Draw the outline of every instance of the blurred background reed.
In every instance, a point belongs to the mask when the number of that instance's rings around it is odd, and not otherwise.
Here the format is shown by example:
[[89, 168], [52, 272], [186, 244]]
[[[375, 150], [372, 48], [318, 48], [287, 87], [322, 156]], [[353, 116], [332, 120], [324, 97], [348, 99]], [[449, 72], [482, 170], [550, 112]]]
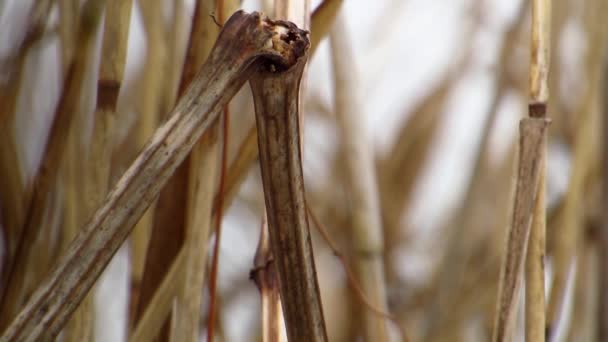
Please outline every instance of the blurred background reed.
[[[222, 24], [236, 9], [261, 10], [272, 17], [285, 18], [311, 30], [312, 49], [302, 91], [303, 160], [308, 206], [340, 251], [340, 260], [311, 223], [316, 263], [330, 341], [398, 341], [397, 322], [413, 341], [486, 341], [492, 338], [500, 271], [513, 204], [519, 118], [527, 115], [531, 1], [465, 0], [304, 1], [172, 0], [5, 0], [0, 3], [0, 189], [2, 239], [0, 330], [5, 328], [96, 208], [178, 101], [210, 51]], [[224, 118], [213, 125], [174, 174], [60, 335], [64, 341], [172, 340], [185, 342], [206, 339], [211, 292], [217, 314], [214, 335], [216, 341], [257, 341], [262, 339], [260, 293], [250, 278], [265, 210], [260, 177], [252, 97], [247, 84], [224, 111]], [[547, 161], [546, 317], [551, 341], [603, 341], [608, 339], [608, 148], [606, 56], [608, 0], [553, 0], [548, 113], [550, 119]], [[524, 340], [523, 317], [521, 313], [514, 340]], [[223, 231], [218, 251], [214, 253], [220, 224]], [[377, 311], [389, 311], [394, 320], [388, 320]]]

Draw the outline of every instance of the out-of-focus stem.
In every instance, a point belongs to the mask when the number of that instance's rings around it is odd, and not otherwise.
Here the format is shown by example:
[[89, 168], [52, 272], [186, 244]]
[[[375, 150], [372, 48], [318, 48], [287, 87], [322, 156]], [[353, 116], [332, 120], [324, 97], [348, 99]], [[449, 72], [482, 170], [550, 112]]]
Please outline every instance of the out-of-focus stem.
[[[378, 191], [376, 181], [373, 152], [364, 123], [364, 116], [359, 112], [362, 107], [357, 67], [353, 62], [354, 51], [350, 43], [343, 13], [337, 17], [330, 35], [330, 40], [332, 51], [332, 63], [334, 71], [335, 103], [336, 116], [341, 136], [342, 158], [346, 164], [347, 177], [345, 187], [351, 201], [352, 229], [352, 247], [357, 280], [366, 296], [371, 300], [373, 306], [383, 311], [387, 310], [386, 286], [384, 275], [383, 252], [383, 239]], [[388, 341], [388, 335], [385, 320], [369, 310], [362, 310], [364, 317], [363, 333], [366, 341]]]

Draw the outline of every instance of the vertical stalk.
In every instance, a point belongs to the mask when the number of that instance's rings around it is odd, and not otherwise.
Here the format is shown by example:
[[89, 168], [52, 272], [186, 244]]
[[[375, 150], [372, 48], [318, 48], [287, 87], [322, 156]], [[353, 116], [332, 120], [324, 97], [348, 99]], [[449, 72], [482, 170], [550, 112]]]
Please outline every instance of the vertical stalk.
[[[332, 63], [334, 71], [334, 87], [336, 116], [341, 136], [341, 156], [346, 164], [347, 178], [344, 185], [351, 202], [352, 228], [352, 248], [357, 280], [366, 296], [375, 308], [387, 312], [386, 286], [383, 261], [384, 245], [381, 218], [373, 152], [364, 123], [364, 117], [360, 111], [362, 107], [357, 67], [352, 58], [354, 52], [349, 40], [344, 13], [337, 16], [330, 35], [332, 54]], [[365, 341], [388, 341], [388, 334], [385, 319], [364, 308], [363, 336]]]
[[300, 52], [296, 64], [289, 68], [273, 62], [267, 63], [256, 68], [250, 80], [255, 106], [261, 168], [271, 245], [276, 262], [282, 303], [287, 332], [290, 341], [328, 341], [317, 280], [306, 210], [301, 159], [299, 121], [299, 87], [307, 56], [308, 42], [295, 39], [297, 34], [297, 28], [293, 27], [279, 35], [292, 41], [293, 47]]
[[599, 311], [597, 316], [598, 340], [603, 341], [608, 340], [608, 51], [604, 51], [603, 61], [602, 59], [603, 66], [600, 93], [603, 98], [601, 103], [602, 119], [601, 135], [602, 191], [602, 199], [603, 203], [602, 210], [602, 224], [600, 228], [599, 253]]
[[531, 59], [529, 79], [530, 90], [529, 97], [529, 117], [520, 121], [520, 146], [519, 165], [513, 217], [508, 239], [506, 256], [502, 266], [499, 287], [499, 293], [493, 341], [507, 341], [512, 338], [522, 279], [522, 270], [525, 262], [526, 282], [526, 341], [545, 341], [545, 313], [544, 270], [546, 218], [545, 189], [547, 129], [550, 121], [547, 117], [547, 102], [549, 98], [548, 84], [550, 48], [551, 4], [549, 0], [532, 0], [532, 22]]

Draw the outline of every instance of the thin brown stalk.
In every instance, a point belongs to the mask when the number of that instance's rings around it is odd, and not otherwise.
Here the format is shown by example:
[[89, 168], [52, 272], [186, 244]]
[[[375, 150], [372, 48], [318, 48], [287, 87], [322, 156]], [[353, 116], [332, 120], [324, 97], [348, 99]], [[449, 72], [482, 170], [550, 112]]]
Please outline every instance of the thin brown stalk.
[[549, 124], [545, 118], [525, 118], [520, 121], [519, 162], [513, 212], [506, 247], [506, 252], [503, 258], [499, 283], [499, 291], [496, 310], [493, 336], [492, 341], [508, 341], [512, 338], [522, 282], [524, 264], [527, 247], [541, 175], [542, 165], [542, 158], [538, 158], [546, 147], [546, 131]]
[[[219, 270], [219, 250], [221, 245], [223, 210], [223, 202], [224, 196], [228, 149], [230, 118], [229, 106], [225, 106], [222, 120], [222, 140], [219, 185], [218, 192], [218, 210], [215, 214], [214, 219], [215, 240], [213, 250], [211, 268], [209, 278], [209, 298], [210, 296], [207, 326], [207, 340], [212, 341], [215, 335], [216, 323], [216, 316], [218, 311], [218, 302], [217, 281]], [[234, 6], [238, 6], [237, 2], [221, 0], [217, 2], [219, 20], [223, 23], [225, 19], [226, 4], [230, 4]], [[208, 202], [209, 216], [211, 216], [211, 197], [207, 197]], [[202, 163], [197, 166], [202, 167]]]
[[47, 278], [34, 293], [25, 307], [13, 321], [0, 340], [5, 341], [24, 339], [34, 340], [46, 336], [56, 336], [130, 231], [175, 169], [186, 156], [196, 141], [218, 116], [221, 110], [255, 69], [272, 63], [290, 70], [292, 65], [301, 65], [308, 41], [301, 31], [288, 22], [274, 21], [261, 17], [258, 13], [248, 14], [238, 11], [225, 25], [209, 58], [192, 84], [173, 112], [170, 119], [160, 127], [132, 165], [118, 182], [88, 224], [83, 228]]
[[[545, 340], [545, 272], [546, 218], [546, 165], [547, 153], [545, 136], [545, 142], [537, 157], [540, 161], [540, 167], [536, 198], [532, 215], [532, 221], [530, 229], [525, 268], [525, 335], [527, 341], [537, 341], [541, 342]], [[529, 88], [529, 118], [546, 118], [547, 105], [549, 96], [549, 86], [550, 49], [551, 37], [550, 33], [551, 23], [551, 0], [532, 0], [532, 27]]]
[[[160, 122], [162, 113], [161, 104], [163, 98], [165, 66], [168, 53], [164, 33], [162, 2], [158, 0], [141, 1], [141, 10], [146, 34], [147, 52], [136, 106], [139, 114], [136, 146], [142, 146], [150, 138]], [[144, 214], [134, 229], [131, 241], [131, 284], [132, 288], [151, 282], [142, 280], [146, 261], [146, 258], [154, 214], [154, 204]], [[172, 240], [168, 239], [165, 241], [169, 244]], [[138, 292], [141, 296], [143, 290]]]
[[262, 342], [277, 342], [281, 341], [283, 326], [282, 312], [279, 291], [278, 278], [270, 243], [267, 223], [264, 214], [260, 232], [260, 237], [254, 259], [254, 266], [250, 274], [250, 278], [254, 281], [260, 293], [262, 313], [261, 314], [261, 320]]
[[[281, 299], [289, 341], [327, 341], [327, 336], [318, 286], [308, 223], [305, 209], [304, 186], [301, 162], [299, 119], [299, 86], [307, 56], [302, 56], [294, 66], [285, 70], [284, 66], [271, 63], [258, 67], [250, 80], [255, 105], [261, 168], [271, 245], [279, 276]], [[304, 52], [309, 46], [307, 42], [298, 46]]]
[[598, 338], [600, 341], [608, 340], [608, 241], [608, 50], [604, 54], [600, 94], [602, 97], [601, 106], [602, 118], [602, 123], [600, 135], [601, 139], [602, 186], [602, 200], [603, 204], [602, 209], [603, 213], [602, 218], [602, 225], [600, 229], [599, 240], [599, 286], [599, 308], [597, 316]]
[[[73, 173], [66, 178], [67, 183], [76, 187], [67, 190], [72, 200], [72, 211], [76, 217], [72, 220], [71, 229], [67, 223], [64, 227], [71, 231], [63, 233], [66, 247], [106, 195], [109, 186], [110, 168], [110, 156], [112, 145], [111, 121], [115, 116], [118, 96], [125, 68], [128, 33], [132, 1], [109, 0], [106, 5], [105, 19], [99, 78], [97, 85], [97, 102], [93, 120], [94, 126], [90, 142], [86, 143], [78, 141], [81, 137], [75, 132], [86, 131], [85, 124], [78, 130], [73, 130], [72, 140], [72, 157], [70, 168]], [[75, 313], [65, 330], [65, 337], [67, 341], [92, 341], [94, 313], [92, 294], [90, 294]]]
[[[344, 14], [340, 13], [337, 17], [330, 35], [334, 76], [335, 111], [341, 138], [342, 158], [346, 164], [347, 177], [345, 183], [346, 192], [351, 201], [351, 235], [357, 281], [374, 306], [386, 312], [387, 308], [386, 286], [383, 261], [384, 245], [373, 152], [363, 122], [365, 117], [359, 112], [362, 107], [357, 67], [352, 60], [354, 52], [349, 39]], [[363, 336], [366, 341], [388, 341], [389, 337], [385, 321], [381, 318], [368, 311], [364, 311]]]
[[78, 43], [81, 47], [70, 67], [64, 83], [64, 88], [55, 112], [55, 116], [50, 132], [41, 166], [35, 178], [32, 199], [29, 205], [25, 222], [18, 243], [15, 260], [9, 265], [7, 284], [3, 295], [0, 325], [6, 327], [10, 321], [25, 303], [31, 291], [36, 285], [38, 280], [32, 271], [34, 267], [39, 267], [37, 256], [41, 252], [38, 248], [34, 248], [34, 244], [40, 234], [45, 233], [43, 227], [46, 210], [52, 206], [52, 196], [48, 196], [53, 190], [61, 161], [67, 146], [69, 132], [79, 107], [80, 96], [87, 69], [92, 58], [94, 46], [94, 40], [105, 2], [97, 0], [90, 0], [85, 5], [78, 35]]

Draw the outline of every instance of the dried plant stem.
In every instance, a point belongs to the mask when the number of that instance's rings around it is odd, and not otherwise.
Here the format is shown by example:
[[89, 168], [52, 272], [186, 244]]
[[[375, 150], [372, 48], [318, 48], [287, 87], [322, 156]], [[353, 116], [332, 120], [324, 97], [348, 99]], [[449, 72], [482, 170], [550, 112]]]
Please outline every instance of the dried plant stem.
[[[161, 108], [161, 102], [164, 92], [164, 73], [158, 70], [166, 71], [165, 65], [168, 54], [164, 32], [162, 9], [162, 4], [160, 0], [149, 0], [140, 3], [146, 35], [147, 49], [146, 58], [141, 81], [141, 87], [137, 101], [137, 108], [139, 113], [137, 135], [137, 146], [143, 146], [153, 134], [164, 114]], [[152, 284], [156, 282], [142, 281], [154, 215], [154, 204], [145, 213], [134, 228], [131, 243], [131, 283], [133, 288], [148, 283]]]
[[276, 22], [260, 17], [258, 13], [248, 14], [241, 11], [232, 16], [223, 29], [209, 58], [183, 98], [179, 102], [168, 121], [160, 127], [132, 165], [118, 182], [91, 220], [80, 232], [46, 280], [41, 284], [25, 307], [6, 330], [0, 341], [27, 339], [35, 340], [44, 336], [56, 336], [70, 315], [83, 298], [144, 211], [158, 193], [171, 174], [188, 153], [196, 141], [218, 116], [220, 111], [248, 78], [250, 70], [271, 61], [287, 68], [301, 62], [308, 41], [297, 28], [286, 22]]
[[501, 268], [498, 297], [495, 318], [493, 341], [510, 341], [513, 332], [522, 280], [526, 252], [538, 191], [542, 168], [542, 152], [546, 147], [546, 132], [549, 122], [543, 118], [523, 118], [520, 123], [519, 162], [513, 212], [508, 237], [506, 251]]
[[[527, 252], [525, 259], [525, 279], [526, 283], [525, 300], [525, 335], [527, 341], [537, 341], [541, 342], [545, 340], [545, 276], [546, 212], [545, 187], [547, 150], [545, 138], [542, 148], [536, 158], [540, 159], [540, 166], [536, 197], [530, 230]], [[546, 118], [547, 105], [549, 97], [548, 78], [549, 74], [551, 37], [550, 33], [551, 23], [551, 0], [532, 0], [532, 16], [531, 61], [529, 79], [530, 88], [529, 113], [530, 118]]]
[[175, 297], [182, 289], [179, 287], [184, 284], [175, 280], [183, 276], [183, 270], [185, 269], [188, 255], [187, 249], [183, 248], [175, 258], [171, 267], [162, 280], [141, 317], [134, 328], [132, 333], [129, 338], [129, 342], [145, 342], [152, 341], [157, 337], [170, 313]]
[[[36, 257], [41, 251], [34, 247], [39, 234], [44, 233], [43, 222], [46, 210], [52, 206], [50, 194], [54, 186], [62, 158], [65, 152], [68, 140], [68, 135], [76, 114], [79, 109], [79, 102], [87, 67], [92, 59], [94, 46], [94, 40], [103, 8], [105, 2], [97, 0], [89, 0], [84, 6], [82, 21], [79, 26], [79, 30], [77, 43], [81, 46], [70, 67], [64, 83], [64, 89], [56, 109], [55, 118], [51, 128], [44, 156], [39, 170], [34, 181], [34, 186], [32, 198], [29, 204], [26, 219], [18, 243], [15, 259], [9, 266], [7, 285], [3, 293], [1, 318], [0, 325], [5, 328], [10, 321], [24, 304], [38, 280], [33, 270], [37, 263]], [[45, 275], [39, 273], [38, 277]]]
[[254, 267], [250, 274], [260, 293], [262, 312], [261, 320], [262, 326], [262, 342], [278, 342], [282, 340], [283, 324], [282, 314], [279, 290], [278, 280], [269, 238], [268, 227], [264, 213], [260, 236], [254, 260]]
[[[357, 281], [374, 306], [387, 312], [386, 285], [384, 275], [383, 252], [383, 236], [373, 153], [366, 131], [361, 113], [360, 92], [357, 68], [352, 59], [354, 52], [349, 40], [344, 14], [339, 14], [336, 19], [330, 37], [334, 73], [335, 107], [337, 120], [342, 139], [342, 159], [346, 162], [347, 175], [345, 187], [351, 201], [352, 223], [352, 245]], [[366, 341], [388, 341], [388, 333], [384, 319], [366, 310], [364, 314], [363, 336]]]
[[[284, 71], [282, 66], [269, 63], [256, 69], [250, 81], [255, 105], [261, 168], [271, 245], [279, 277], [280, 292], [287, 332], [290, 341], [327, 341], [327, 336], [317, 281], [306, 211], [303, 177], [301, 163], [299, 120], [298, 112], [299, 102], [299, 86], [306, 59], [305, 55], [291, 68]], [[308, 49], [308, 42], [300, 47]]]
[[[0, 68], [7, 74], [5, 79], [0, 82], [0, 131], [4, 132], [0, 137], [0, 194], [2, 194], [2, 223], [5, 236], [6, 260], [6, 265], [11, 265], [14, 260], [31, 196], [31, 188], [25, 185], [24, 173], [21, 168], [14, 133], [13, 125], [16, 113], [16, 106], [22, 82], [26, 58], [29, 52], [36, 42], [40, 41], [45, 32], [44, 28], [50, 12], [51, 1], [36, 1], [30, 11], [26, 35], [14, 56], [0, 62]], [[2, 277], [4, 285], [11, 270], [11, 266], [3, 268]]]
[[601, 138], [601, 160], [603, 169], [602, 176], [602, 199], [603, 203], [602, 210], [602, 225], [600, 229], [599, 249], [599, 309], [596, 323], [598, 328], [597, 336], [600, 341], [608, 340], [608, 52], [605, 52], [603, 58], [601, 86], [600, 93], [602, 97], [601, 106], [602, 104], [602, 123], [600, 136]]
[[[215, 233], [215, 240], [213, 250], [210, 274], [209, 275], [209, 298], [210, 296], [207, 326], [207, 340], [211, 342], [214, 338], [216, 326], [216, 318], [218, 310], [218, 302], [217, 281], [219, 270], [219, 252], [221, 244], [223, 211], [223, 202], [225, 186], [226, 170], [228, 150], [230, 113], [227, 105], [222, 116], [222, 142], [218, 196], [219, 203], [217, 211], [213, 221]], [[223, 23], [225, 20], [226, 4], [230, 3], [234, 7], [239, 5], [234, 1], [227, 1], [221, 0], [217, 2], [219, 20]], [[211, 197], [207, 197], [209, 204], [211, 204], [212, 199]], [[211, 205], [207, 207], [211, 211]]]

